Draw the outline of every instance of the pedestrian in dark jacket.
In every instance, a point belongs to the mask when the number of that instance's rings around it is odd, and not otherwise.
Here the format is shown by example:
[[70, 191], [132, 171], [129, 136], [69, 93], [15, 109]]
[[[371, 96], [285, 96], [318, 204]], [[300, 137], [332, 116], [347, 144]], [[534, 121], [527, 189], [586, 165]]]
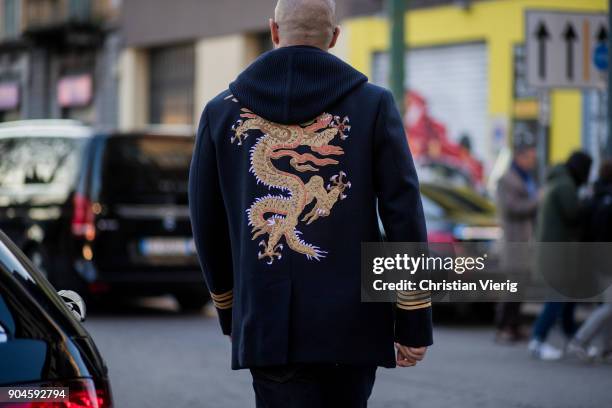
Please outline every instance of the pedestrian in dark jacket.
[[585, 225], [584, 210], [581, 206], [577, 190], [587, 182], [592, 161], [589, 155], [583, 152], [574, 152], [565, 164], [555, 166], [548, 174], [545, 186], [544, 194], [538, 216], [536, 228], [536, 241], [541, 242], [569, 242], [578, 241], [582, 238], [583, 230]]
[[[551, 170], [547, 178], [544, 193], [540, 205], [536, 229], [536, 242], [570, 242], [579, 241], [585, 224], [584, 211], [581, 207], [578, 192], [579, 188], [588, 181], [592, 159], [585, 152], [575, 152], [569, 158], [565, 164], [557, 166]], [[532, 339], [528, 346], [531, 355], [542, 360], [556, 360], [562, 357], [563, 352], [546, 342], [550, 330], [559, 319], [562, 321], [563, 332], [569, 341], [577, 330], [574, 318], [575, 302], [547, 302], [534, 325]], [[541, 260], [551, 258], [540, 253], [536, 254], [542, 274], [555, 274], [550, 262]], [[539, 247], [537, 251], [543, 251], [544, 247]]]
[[[598, 357], [612, 361], [612, 299], [606, 298], [604, 303], [597, 307], [581, 326], [568, 346], [568, 351], [582, 359], [590, 361]], [[595, 183], [593, 195], [587, 206], [588, 219], [585, 234], [585, 241], [601, 243], [606, 243], [608, 249], [612, 242], [612, 160], [606, 160], [601, 164], [598, 179]], [[594, 340], [601, 336], [601, 346], [596, 346]], [[602, 271], [608, 274], [609, 271]]]
[[424, 357], [426, 347], [432, 344], [431, 305], [428, 292], [400, 293], [397, 304], [360, 302], [360, 242], [381, 240], [377, 219], [377, 205], [389, 241], [424, 242], [427, 236], [416, 174], [399, 113], [388, 90], [369, 84], [365, 76], [326, 51], [335, 44], [340, 29], [335, 25], [335, 6], [332, 0], [279, 0], [270, 27], [275, 49], [259, 57], [226, 90], [207, 104], [201, 117], [191, 169], [189, 192], [193, 232], [204, 275], [217, 310], [223, 333], [232, 337], [232, 369], [251, 368], [258, 407], [365, 407], [373, 386], [376, 367], [412, 366]]
[[[517, 146], [511, 165], [498, 182], [496, 198], [498, 213], [503, 230], [503, 240], [504, 250], [502, 254], [502, 262], [504, 270], [512, 274], [527, 273], [529, 265], [521, 265], [520, 260], [527, 257], [516, 256], [514, 243], [532, 241], [538, 203], [538, 188], [532, 173], [537, 164], [537, 155], [536, 148], [532, 145]], [[520, 311], [521, 302], [503, 302], [498, 304], [496, 341], [507, 342], [515, 342], [526, 338], [521, 330]]]
[[587, 220], [584, 240], [590, 242], [612, 242], [612, 160], [608, 159], [601, 164], [599, 171], [598, 178], [593, 187], [593, 195], [586, 205]]

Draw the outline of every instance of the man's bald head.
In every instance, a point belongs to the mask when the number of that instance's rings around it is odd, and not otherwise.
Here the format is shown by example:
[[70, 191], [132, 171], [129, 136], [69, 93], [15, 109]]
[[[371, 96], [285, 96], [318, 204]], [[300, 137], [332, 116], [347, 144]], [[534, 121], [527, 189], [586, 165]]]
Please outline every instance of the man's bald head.
[[335, 12], [335, 0], [278, 0], [275, 12], [274, 22], [278, 25], [279, 46], [296, 45], [309, 45], [327, 49], [335, 36], [336, 25]]

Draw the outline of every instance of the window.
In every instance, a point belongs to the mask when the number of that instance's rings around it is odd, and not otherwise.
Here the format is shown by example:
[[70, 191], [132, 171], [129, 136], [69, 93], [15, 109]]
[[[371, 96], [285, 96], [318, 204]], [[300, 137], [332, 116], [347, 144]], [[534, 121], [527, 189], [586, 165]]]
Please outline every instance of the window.
[[150, 51], [150, 122], [156, 124], [193, 124], [194, 97], [193, 92], [195, 77], [194, 71], [195, 59], [195, 50], [192, 44], [167, 47], [155, 48]]
[[110, 138], [107, 144], [104, 163], [103, 194], [105, 201], [122, 202], [137, 202], [141, 200], [147, 203], [175, 203], [186, 204], [189, 168], [193, 149], [193, 139], [184, 137], [142, 136], [131, 135], [127, 137], [118, 137]]
[[256, 38], [259, 50], [259, 53], [264, 53], [273, 49], [273, 45], [271, 37], [270, 32], [266, 30], [267, 31], [260, 32], [256, 34]]
[[91, 0], [70, 0], [69, 5], [69, 13], [70, 19], [81, 21], [88, 20], [91, 14]]
[[64, 13], [65, 8], [61, 7], [60, 0], [29, 0], [23, 4], [25, 4], [26, 21], [28, 28], [33, 27], [57, 23], [58, 22], [65, 18]]
[[19, 34], [20, 24], [20, 12], [19, 8], [20, 4], [19, 0], [5, 0], [4, 3], [4, 38], [16, 38]]
[[[83, 331], [72, 316], [52, 286], [39, 272], [35, 270], [22, 252], [9, 240], [7, 236], [0, 232], [0, 303], [0, 315], [6, 330], [10, 332], [15, 339], [28, 338], [32, 339], [41, 338], [46, 338], [57, 330], [51, 325], [52, 321], [61, 326], [68, 336], [78, 336], [83, 335]], [[18, 369], [27, 369], [21, 360], [14, 370], [0, 370], [0, 384], [7, 382], [6, 375], [13, 376], [13, 382]], [[46, 350], [44, 346], [39, 349], [34, 347], [31, 352], [40, 351], [40, 356], [31, 356], [36, 361], [44, 361]], [[38, 307], [44, 308], [46, 315], [40, 314]], [[0, 361], [2, 361], [2, 350], [10, 354], [10, 350], [4, 350], [0, 349]], [[6, 317], [9, 312], [12, 319]]]
[[526, 48], [524, 44], [514, 45], [513, 50], [514, 64], [513, 68], [514, 72], [514, 83], [513, 92], [515, 98], [537, 98], [537, 90], [530, 86], [527, 80], [527, 71]]
[[75, 181], [81, 148], [84, 140], [76, 139], [43, 137], [39, 138], [0, 138], [0, 196], [27, 191], [35, 192], [42, 188], [64, 193], [68, 192]]

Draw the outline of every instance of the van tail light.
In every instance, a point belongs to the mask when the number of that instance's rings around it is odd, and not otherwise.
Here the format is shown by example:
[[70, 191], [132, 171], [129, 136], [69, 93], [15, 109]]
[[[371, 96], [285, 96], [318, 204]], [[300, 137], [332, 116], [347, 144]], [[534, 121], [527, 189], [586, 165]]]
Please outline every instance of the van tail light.
[[90, 241], [95, 238], [95, 234], [94, 215], [91, 201], [84, 195], [76, 193], [73, 198], [73, 213], [71, 225], [72, 234], [79, 237], [83, 237]]
[[27, 385], [23, 385], [23, 387], [43, 388], [46, 387], [66, 387], [70, 389], [66, 400], [59, 402], [48, 402], [11, 403], [7, 405], [0, 405], [5, 408], [113, 408], [112, 397], [109, 385], [107, 381], [94, 381], [90, 379], [79, 379], [60, 383]]
[[431, 243], [452, 243], [457, 242], [456, 237], [451, 232], [439, 231], [431, 231], [429, 232], [428, 233], [428, 242]]
[[102, 294], [108, 292], [111, 288], [111, 287], [108, 283], [102, 282], [93, 282], [88, 285], [89, 292], [92, 294]]

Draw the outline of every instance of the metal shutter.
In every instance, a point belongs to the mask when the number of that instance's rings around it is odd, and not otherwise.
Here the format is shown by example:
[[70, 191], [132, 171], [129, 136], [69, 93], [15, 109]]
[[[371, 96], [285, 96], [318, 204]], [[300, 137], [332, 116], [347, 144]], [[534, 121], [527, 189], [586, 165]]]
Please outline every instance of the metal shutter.
[[[487, 51], [485, 43], [470, 43], [466, 44], [413, 49], [408, 52], [407, 78], [410, 89], [416, 91], [426, 98], [431, 116], [445, 125], [451, 139], [457, 141], [461, 135], [466, 134], [470, 136], [475, 155], [489, 165], [493, 162], [491, 141], [488, 130], [488, 98]], [[387, 53], [376, 53], [373, 59], [372, 82], [385, 87], [388, 83], [389, 61]]]

